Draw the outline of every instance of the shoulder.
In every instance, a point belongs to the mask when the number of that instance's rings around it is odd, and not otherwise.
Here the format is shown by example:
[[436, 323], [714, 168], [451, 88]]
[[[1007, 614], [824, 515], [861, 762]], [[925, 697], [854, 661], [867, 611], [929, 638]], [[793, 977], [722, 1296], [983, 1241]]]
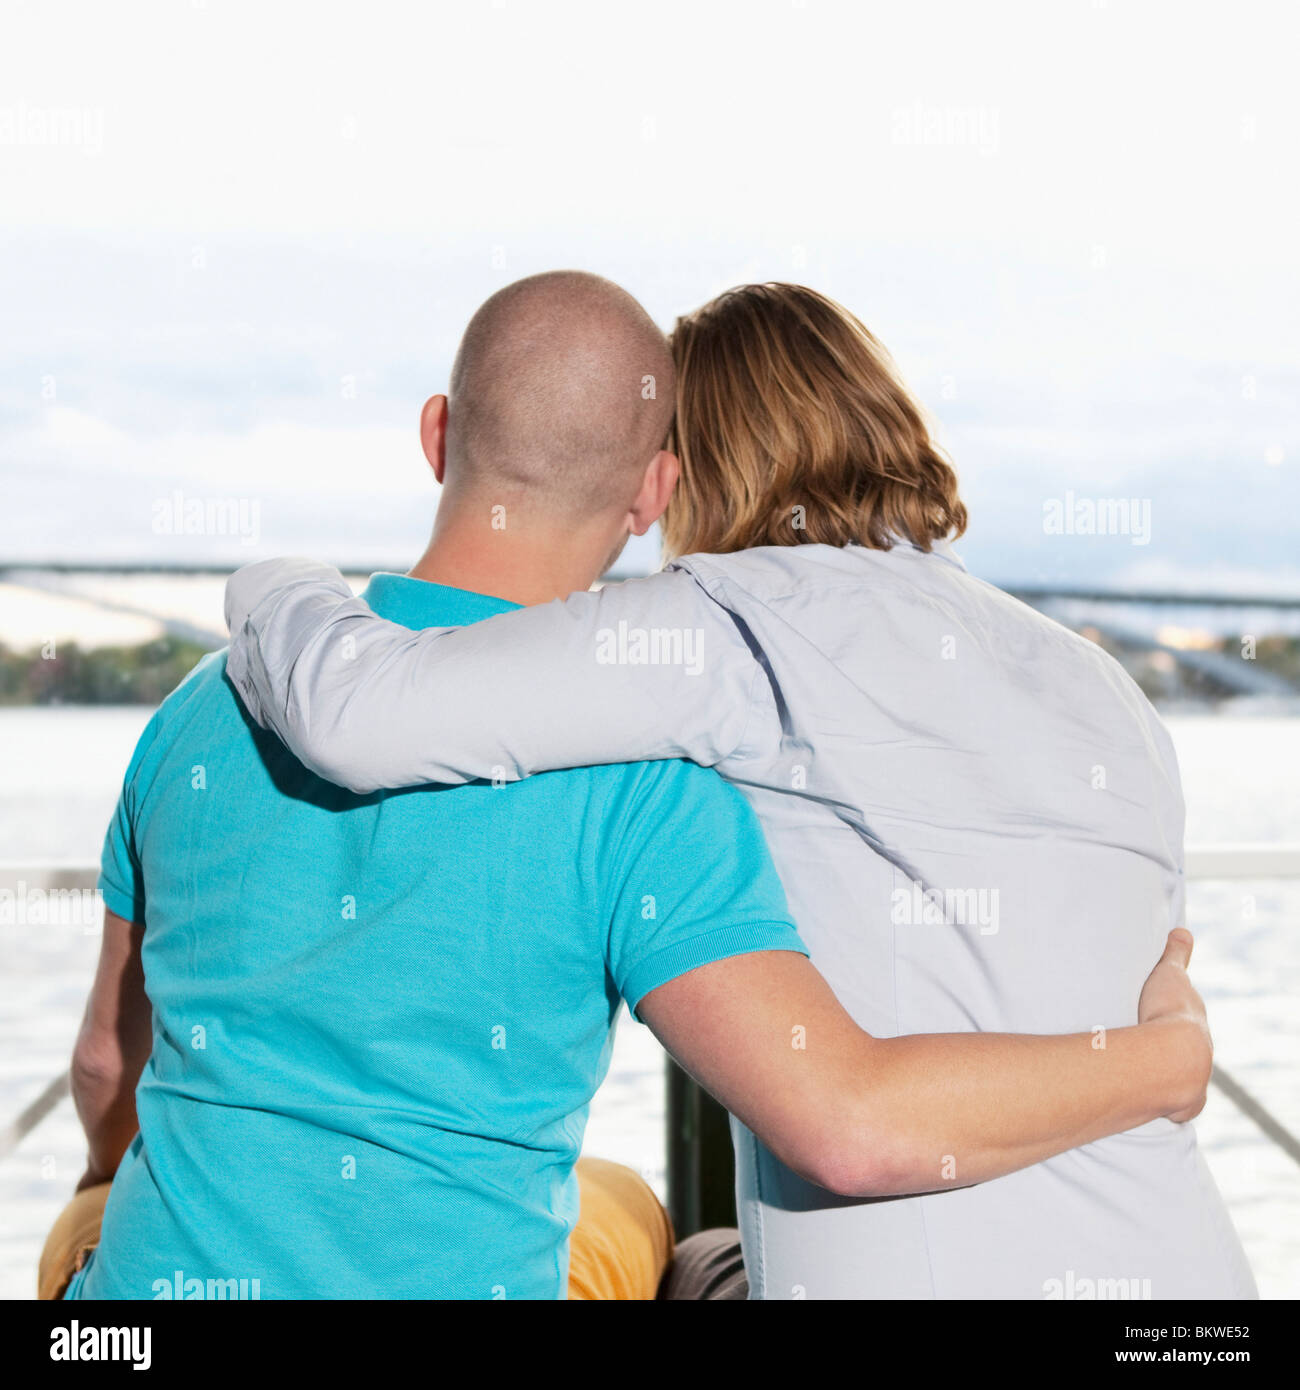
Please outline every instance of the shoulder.
[[[127, 775], [128, 783], [134, 781], [142, 768], [151, 758], [156, 758], [171, 742], [180, 726], [201, 707], [206, 708], [213, 701], [226, 698], [235, 703], [237, 698], [226, 679], [226, 653], [225, 649], [205, 655], [163, 701], [146, 726], [137, 743]], [[237, 711], [237, 704], [232, 703], [232, 709]]]
[[171, 727], [196, 705], [227, 696], [233, 696], [233, 690], [226, 678], [227, 648], [204, 656], [161, 703], [153, 721], [161, 732]]
[[838, 547], [822, 544], [764, 546], [726, 554], [691, 554], [674, 561], [670, 571], [688, 575], [713, 598], [722, 598], [730, 592], [748, 593], [763, 601], [807, 590], [849, 584], [863, 584], [872, 582], [872, 561], [892, 552], [869, 552], [860, 547]]
[[602, 781], [610, 823], [616, 834], [637, 844], [668, 837], [679, 844], [715, 837], [736, 842], [751, 839], [762, 842], [762, 832], [758, 819], [741, 792], [714, 770], [680, 758], [590, 769], [591, 776]]

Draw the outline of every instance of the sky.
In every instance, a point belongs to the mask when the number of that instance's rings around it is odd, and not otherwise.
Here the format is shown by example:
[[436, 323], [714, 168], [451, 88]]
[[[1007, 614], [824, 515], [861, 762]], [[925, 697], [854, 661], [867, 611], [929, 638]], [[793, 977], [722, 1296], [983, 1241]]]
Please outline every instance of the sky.
[[[958, 553], [990, 580], [1300, 593], [1300, 197], [1294, 176], [1300, 97], [1292, 72], [1300, 25], [1293, 5], [1064, 0], [1060, 3], [852, 4], [813, 0], [631, 5], [459, 0], [457, 4], [70, 3], [10, 0], [0, 67], [0, 559], [228, 563], [291, 551], [354, 566], [406, 566], [424, 543], [437, 497], [414, 428], [425, 396], [443, 387], [463, 323], [494, 288], [536, 270], [573, 265], [611, 276], [637, 295], [662, 325], [730, 284], [766, 279], [802, 280], [842, 300], [890, 347], [956, 464], [973, 521]], [[1108, 534], [1087, 533], [1089, 510], [1110, 517]], [[200, 508], [201, 535], [176, 523]]]

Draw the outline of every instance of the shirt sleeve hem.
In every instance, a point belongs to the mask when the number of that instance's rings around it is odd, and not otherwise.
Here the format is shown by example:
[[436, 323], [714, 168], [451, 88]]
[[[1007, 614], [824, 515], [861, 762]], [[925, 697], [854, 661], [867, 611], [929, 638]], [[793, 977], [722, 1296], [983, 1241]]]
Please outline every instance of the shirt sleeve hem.
[[98, 889], [107, 909], [127, 922], [143, 924], [143, 897], [136, 897], [113, 884], [101, 873], [98, 883]]
[[634, 1018], [643, 1023], [638, 1010], [644, 997], [661, 985], [704, 964], [744, 954], [770, 950], [791, 951], [807, 956], [809, 952], [792, 923], [776, 920], [724, 926], [673, 944], [646, 957], [629, 971], [622, 982], [620, 991]]

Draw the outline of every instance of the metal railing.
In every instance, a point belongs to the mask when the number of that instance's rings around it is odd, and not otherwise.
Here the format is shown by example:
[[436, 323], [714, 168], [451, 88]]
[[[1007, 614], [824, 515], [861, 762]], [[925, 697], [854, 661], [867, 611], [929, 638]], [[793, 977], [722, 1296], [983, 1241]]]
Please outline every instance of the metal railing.
[[[735, 1225], [734, 1170], [728, 1113], [669, 1058], [666, 1079], [666, 1130], [668, 1206], [679, 1239], [706, 1227]], [[1188, 881], [1300, 879], [1300, 844], [1189, 845], [1185, 857]], [[98, 868], [78, 863], [0, 864], [0, 888], [15, 892], [18, 885], [47, 892], [84, 893], [97, 885]], [[1216, 1064], [1211, 1083], [1285, 1153], [1300, 1164], [1300, 1140], [1222, 1067]], [[6, 1156], [56, 1108], [69, 1092], [66, 1072], [53, 1077], [34, 1100], [0, 1130], [0, 1160]]]

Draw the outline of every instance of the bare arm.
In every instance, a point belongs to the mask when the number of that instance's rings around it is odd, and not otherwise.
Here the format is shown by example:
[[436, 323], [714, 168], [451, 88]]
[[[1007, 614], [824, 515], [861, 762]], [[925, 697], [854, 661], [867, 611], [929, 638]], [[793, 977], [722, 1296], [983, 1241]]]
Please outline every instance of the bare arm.
[[274, 560], [246, 566], [227, 585], [226, 617], [232, 636], [226, 671], [250, 713], [317, 775], [360, 792], [427, 782], [458, 783], [478, 778], [510, 780], [554, 768], [681, 757], [712, 767], [730, 755], [743, 740], [755, 694], [764, 690], [761, 670], [730, 617], [685, 573], [665, 573], [505, 614], [463, 628], [411, 630], [376, 617], [333, 568], [305, 560]]
[[71, 1072], [72, 1096], [88, 1142], [88, 1167], [78, 1189], [111, 1179], [138, 1128], [134, 1092], [152, 1045], [151, 1010], [145, 991], [141, 954], [144, 926], [130, 923], [111, 912], [106, 912], [98, 967], [74, 1051]]
[[711, 963], [678, 977], [645, 996], [638, 1010], [670, 1053], [791, 1168], [815, 1184], [848, 1196], [895, 1195], [962, 1186], [998, 1177], [1081, 1145], [1162, 1117], [1185, 1120], [1200, 1112], [1212, 1062], [1203, 1006], [1185, 973], [1191, 938], [1182, 931], [1172, 936], [1143, 993], [1139, 1025], [1109, 1031], [1100, 1048], [1094, 1035], [949, 1034], [876, 1039], [856, 1026], [810, 961], [792, 952], [760, 952]]

